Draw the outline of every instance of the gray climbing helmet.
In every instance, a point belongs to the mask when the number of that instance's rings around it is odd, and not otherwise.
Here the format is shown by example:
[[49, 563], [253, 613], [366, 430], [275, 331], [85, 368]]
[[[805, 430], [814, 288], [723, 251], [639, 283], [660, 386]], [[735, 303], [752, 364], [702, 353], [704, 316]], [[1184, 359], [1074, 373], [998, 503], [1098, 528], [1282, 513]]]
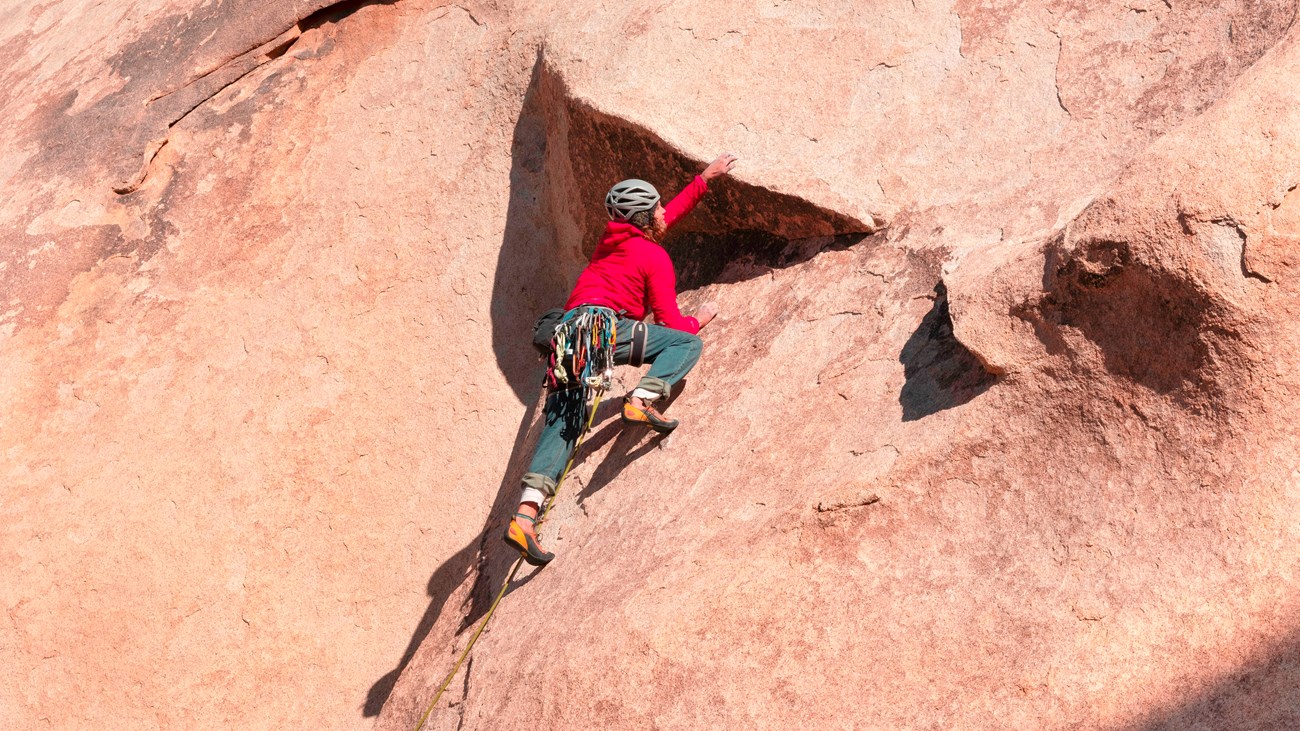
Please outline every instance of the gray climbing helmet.
[[626, 221], [636, 212], [647, 210], [653, 210], [660, 200], [660, 196], [654, 186], [647, 182], [637, 179], [629, 179], [618, 183], [611, 188], [605, 197], [605, 205], [611, 220]]

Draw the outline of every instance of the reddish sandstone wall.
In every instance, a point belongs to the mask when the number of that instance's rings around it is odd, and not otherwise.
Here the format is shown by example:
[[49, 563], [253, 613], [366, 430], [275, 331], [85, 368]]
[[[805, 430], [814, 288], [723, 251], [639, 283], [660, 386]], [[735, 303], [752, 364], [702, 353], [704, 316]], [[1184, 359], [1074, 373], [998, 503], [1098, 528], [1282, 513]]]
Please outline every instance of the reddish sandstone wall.
[[718, 151], [742, 160], [670, 242], [690, 306], [715, 298], [724, 315], [705, 331], [705, 356], [670, 409], [684, 426], [667, 440], [622, 428], [607, 404], [544, 532], [559, 559], [516, 583], [462, 675], [431, 714], [431, 728], [499, 728], [523, 718], [542, 728], [1288, 728], [1295, 724], [1296, 497], [1295, 245], [1298, 237], [1294, 3], [670, 3], [652, 8], [515, 2], [93, 3], [23, 3], [0, 23], [0, 253], [0, 464], [6, 487], [1, 524], [0, 724], [7, 728], [412, 728], [511, 565], [498, 537], [533, 442], [540, 370], [525, 341], [533, 316], [561, 299], [590, 249], [605, 186], [635, 174], [673, 192]]

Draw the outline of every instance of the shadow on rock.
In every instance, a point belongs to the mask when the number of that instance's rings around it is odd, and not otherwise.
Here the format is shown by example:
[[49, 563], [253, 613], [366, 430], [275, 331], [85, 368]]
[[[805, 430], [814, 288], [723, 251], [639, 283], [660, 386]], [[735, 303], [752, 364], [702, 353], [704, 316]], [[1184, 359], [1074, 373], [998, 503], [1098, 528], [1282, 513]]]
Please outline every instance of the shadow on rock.
[[1241, 338], [1223, 304], [1184, 270], [1141, 261], [1128, 242], [1103, 239], [1083, 239], [1066, 251], [1061, 241], [1048, 249], [1044, 264], [1044, 297], [1036, 316], [1027, 317], [1050, 352], [1061, 352], [1068, 347], [1063, 331], [1076, 331], [1099, 348], [1108, 372], [1141, 385], [1158, 394], [1175, 396], [1193, 405], [1208, 398], [1217, 401], [1223, 396], [1221, 369], [1240, 360]]
[[1294, 631], [1269, 652], [1256, 656], [1232, 673], [1207, 686], [1199, 696], [1173, 707], [1152, 711], [1142, 720], [1121, 726], [1127, 731], [1183, 731], [1188, 728], [1206, 731], [1232, 731], [1300, 728], [1300, 632]]
[[987, 371], [979, 361], [954, 335], [945, 286], [941, 282], [936, 287], [934, 305], [905, 344], [898, 359], [904, 366], [905, 382], [899, 395], [904, 421], [915, 421], [941, 411], [963, 405], [988, 390], [996, 381], [996, 377]]
[[625, 429], [619, 427], [609, 427], [609, 431], [617, 431], [615, 443], [577, 496], [577, 500], [580, 504], [606, 486], [615, 479], [625, 466], [654, 450], [666, 436], [648, 430], [643, 427], [632, 427]]
[[[454, 592], [472, 575], [476, 578], [471, 592], [469, 610], [457, 629], [458, 633], [476, 622], [486, 610], [496, 590], [486, 578], [504, 577], [518, 554], [508, 549], [498, 538], [504, 530], [508, 514], [512, 513], [519, 495], [518, 479], [536, 441], [530, 438], [530, 428], [540, 408], [540, 368], [534, 398], [518, 429], [508, 466], [482, 529], [478, 535], [436, 569], [428, 584], [430, 602], [402, 656], [394, 669], [376, 681], [369, 691], [363, 712], [366, 717], [378, 716], [393, 691], [395, 684], [439, 619], [442, 611]], [[526, 343], [521, 343], [521, 349], [531, 347]]]
[[491, 300], [492, 342], [497, 364], [519, 401], [530, 405], [518, 429], [506, 471], [479, 535], [437, 567], [428, 584], [430, 602], [395, 668], [375, 682], [368, 693], [363, 712], [366, 717], [378, 715], [394, 689], [395, 684], [437, 622], [446, 603], [467, 578], [479, 573], [471, 601], [474, 609], [464, 623], [471, 623], [482, 603], [482, 576], [503, 576], [514, 556], [496, 538], [505, 521], [497, 517], [512, 513], [518, 494], [518, 477], [533, 445], [528, 430], [538, 411], [543, 369], [532, 346], [529, 330], [537, 314], [565, 296], [565, 278], [548, 254], [555, 238], [552, 228], [540, 225], [539, 192], [543, 184], [546, 141], [545, 123], [539, 112], [538, 76], [535, 70], [513, 133], [509, 200]]
[[563, 249], [555, 222], [558, 216], [549, 205], [547, 165], [549, 138], [543, 99], [542, 66], [539, 56], [513, 134], [511, 151], [510, 194], [503, 236], [495, 270], [490, 307], [492, 344], [498, 367], [522, 404], [536, 397], [541, 379], [536, 353], [530, 346], [532, 325], [542, 312], [563, 302], [581, 264], [576, 258], [576, 245]]
[[[491, 300], [492, 343], [497, 364], [515, 395], [528, 407], [519, 427], [494, 500], [479, 534], [437, 568], [427, 584], [430, 601], [396, 667], [377, 680], [369, 690], [362, 714], [367, 717], [378, 716], [419, 648], [437, 624], [448, 601], [469, 576], [475, 578], [467, 606], [452, 609], [466, 612], [456, 631], [461, 632], [482, 619], [518, 555], [499, 539], [519, 499], [520, 482], [537, 440], [529, 430], [541, 410], [543, 366], [531, 344], [531, 327], [538, 313], [563, 301], [570, 282], [583, 262], [575, 245], [567, 254], [556, 247], [559, 236], [543, 193], [547, 184], [546, 159], [548, 140], [547, 123], [541, 109], [540, 61], [535, 67], [513, 135], [509, 202]], [[619, 434], [617, 422], [591, 435], [576, 458], [577, 464]], [[596, 423], [606, 422], [621, 405], [611, 398], [600, 408]], [[606, 482], [615, 478], [618, 469], [610, 466], [600, 473]], [[511, 592], [527, 583], [527, 577], [511, 584]], [[624, 465], [630, 460], [626, 456], [613, 464]]]
[[[643, 426], [635, 426], [624, 428], [621, 422], [615, 422], [593, 437], [604, 437], [599, 441], [593, 441], [591, 449], [583, 451], [591, 455], [611, 439], [615, 442], [575, 499], [580, 504], [613, 481], [626, 466], [658, 447], [668, 435], [657, 433]], [[665, 412], [671, 405], [689, 386], [688, 380], [683, 380], [661, 406]], [[611, 405], [611, 410], [622, 410], [622, 401], [614, 401]], [[580, 454], [575, 466], [586, 459]]]
[[451, 594], [469, 575], [477, 555], [477, 542], [472, 542], [464, 547], [440, 566], [431, 577], [428, 584], [428, 593], [432, 600], [395, 668], [380, 678], [369, 690], [363, 709], [363, 715], [367, 717], [377, 716], [391, 693], [398, 678], [410, 662], [414, 655], [437, 621], [441, 609]]

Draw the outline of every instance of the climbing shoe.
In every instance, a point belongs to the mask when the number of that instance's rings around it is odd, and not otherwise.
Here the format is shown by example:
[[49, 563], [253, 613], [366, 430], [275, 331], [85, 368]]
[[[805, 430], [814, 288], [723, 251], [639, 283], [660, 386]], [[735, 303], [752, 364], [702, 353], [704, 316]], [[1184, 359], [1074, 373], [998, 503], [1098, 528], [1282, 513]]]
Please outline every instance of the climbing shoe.
[[679, 421], [672, 419], [667, 419], [649, 404], [639, 408], [633, 404], [630, 398], [625, 398], [622, 417], [624, 423], [645, 425], [660, 433], [666, 434], [672, 431], [679, 425]]
[[534, 566], [544, 566], [556, 557], [553, 553], [543, 551], [535, 539], [523, 530], [519, 522], [523, 520], [535, 523], [535, 518], [522, 513], [516, 513], [507, 527], [504, 537], [506, 544], [520, 552], [527, 563]]

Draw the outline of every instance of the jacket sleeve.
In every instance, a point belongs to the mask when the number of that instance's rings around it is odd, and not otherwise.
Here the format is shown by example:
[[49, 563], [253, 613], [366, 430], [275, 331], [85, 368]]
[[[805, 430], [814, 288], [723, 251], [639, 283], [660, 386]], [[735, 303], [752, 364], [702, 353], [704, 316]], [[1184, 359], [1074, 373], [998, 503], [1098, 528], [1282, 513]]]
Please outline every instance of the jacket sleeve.
[[660, 246], [653, 245], [648, 247], [644, 273], [647, 283], [647, 297], [656, 321], [660, 325], [692, 334], [697, 334], [700, 328], [697, 318], [682, 315], [678, 307], [677, 300], [675, 271], [669, 256]]
[[702, 176], [697, 175], [690, 184], [664, 206], [665, 224], [670, 228], [679, 220], [690, 212], [699, 202], [707, 190], [707, 183]]

